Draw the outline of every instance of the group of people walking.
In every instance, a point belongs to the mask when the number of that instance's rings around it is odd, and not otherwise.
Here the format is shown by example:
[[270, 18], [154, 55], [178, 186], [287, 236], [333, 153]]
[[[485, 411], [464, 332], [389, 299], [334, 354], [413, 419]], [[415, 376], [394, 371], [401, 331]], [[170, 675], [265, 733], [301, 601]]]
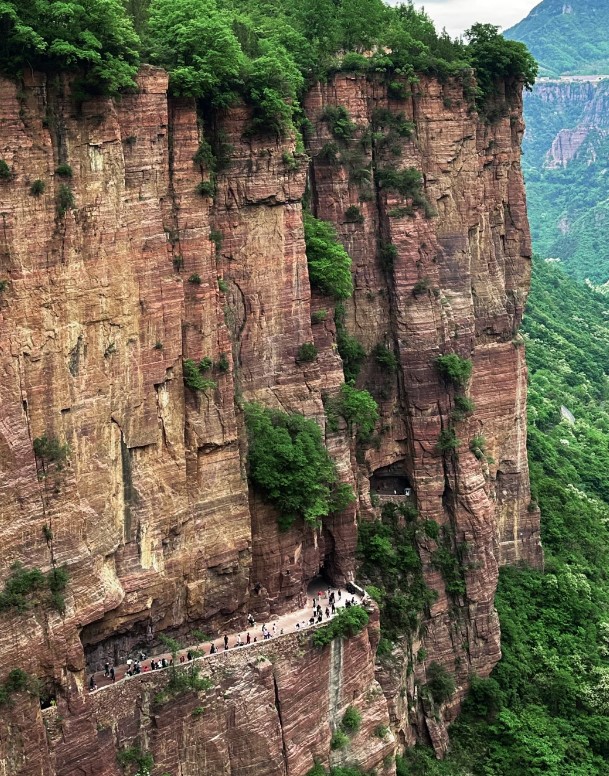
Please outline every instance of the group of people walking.
[[[340, 589], [335, 592], [329, 589], [320, 591], [311, 599], [312, 613], [309, 619], [296, 622], [295, 631], [317, 624], [323, 623], [324, 619], [329, 620], [336, 612], [343, 602], [345, 607], [349, 607], [358, 603], [354, 596], [349, 597], [343, 595]], [[136, 658], [129, 658], [126, 662], [126, 669], [123, 677], [117, 676], [117, 669], [107, 660], [104, 666], [104, 677], [114, 683], [122, 678], [169, 667], [174, 665], [173, 658], [160, 657], [150, 659], [149, 665], [144, 662], [147, 658], [145, 652], [139, 652]], [[225, 651], [234, 648], [244, 647], [258, 642], [258, 635], [250, 635], [256, 626], [256, 620], [250, 612], [247, 618], [249, 628], [244, 635], [238, 633], [232, 646], [228, 634], [223, 634], [222, 641]], [[265, 622], [261, 627], [262, 640], [266, 641], [276, 636], [284, 635], [284, 627], [278, 627], [277, 622], [273, 622], [269, 627]], [[186, 653], [182, 653], [178, 658], [181, 665], [207, 653], [190, 649]], [[91, 692], [98, 689], [94, 673], [89, 680], [89, 688]], [[212, 640], [208, 654], [213, 655], [218, 652], [218, 648]]]

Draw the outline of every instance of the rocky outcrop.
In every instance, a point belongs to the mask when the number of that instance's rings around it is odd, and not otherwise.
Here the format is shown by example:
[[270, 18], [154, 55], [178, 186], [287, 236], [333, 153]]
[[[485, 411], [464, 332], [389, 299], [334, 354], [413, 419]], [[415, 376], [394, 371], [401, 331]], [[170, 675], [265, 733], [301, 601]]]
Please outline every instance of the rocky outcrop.
[[[395, 744], [425, 738], [440, 751], [447, 744], [443, 721], [454, 717], [472, 672], [487, 675], [500, 656], [499, 630], [493, 602], [499, 562], [541, 562], [538, 513], [530, 504], [526, 451], [526, 366], [517, 333], [528, 289], [530, 246], [519, 157], [523, 126], [517, 99], [497, 124], [485, 125], [468, 109], [461, 85], [423, 79], [411, 95], [391, 99], [384, 83], [344, 75], [312, 90], [305, 104], [312, 127], [305, 154], [295, 152], [294, 142], [248, 136], [245, 107], [214, 116], [199, 115], [191, 101], [168, 100], [165, 73], [148, 67], [140, 75], [140, 92], [117, 101], [98, 99], [74, 108], [68, 83], [27, 74], [21, 88], [9, 81], [0, 82], [0, 155], [11, 167], [12, 179], [0, 182], [0, 279], [9, 281], [0, 298], [0, 527], [3, 543], [2, 580], [14, 562], [46, 570], [65, 565], [69, 573], [64, 612], [55, 611], [44, 597], [27, 611], [0, 610], [1, 680], [16, 666], [39, 678], [44, 698], [55, 698], [58, 706], [40, 711], [38, 701], [21, 695], [0, 724], [0, 761], [4, 774], [115, 774], [116, 751], [136, 745], [154, 755], [156, 774], [305, 774], [316, 757], [326, 764], [350, 760], [391, 773]], [[223, 656], [211, 669], [214, 691], [198, 697], [191, 693], [157, 709], [153, 701], [162, 680], [147, 676], [86, 696], [86, 671], [109, 657], [121, 663], [137, 644], [153, 647], [159, 632], [187, 639], [193, 630], [239, 627], [250, 610], [266, 618], [302, 603], [308, 582], [321, 571], [339, 585], [355, 577], [356, 520], [375, 516], [368, 478], [381, 468], [398, 465], [414, 489], [420, 514], [448, 528], [460, 557], [466, 594], [451, 597], [433, 561], [434, 540], [420, 542], [426, 581], [439, 594], [416, 640], [397, 649], [397, 658], [374, 679], [375, 629], [317, 651], [296, 635], [255, 651]], [[274, 510], [248, 489], [242, 407], [246, 400], [304, 414], [320, 423], [343, 480], [355, 485], [359, 501], [315, 530], [301, 524], [281, 533]], [[389, 375], [369, 355], [358, 380], [378, 398], [382, 418], [371, 444], [357, 447], [346, 428], [327, 430], [323, 402], [344, 382], [331, 301], [310, 293], [301, 208], [309, 171], [311, 207], [318, 216], [334, 222], [353, 259], [355, 295], [345, 306], [345, 327], [370, 351], [381, 342], [397, 355], [400, 369]], [[454, 393], [437, 372], [435, 358], [450, 351], [474, 362], [469, 390], [477, 411], [455, 427], [460, 442], [454, 455], [439, 454], [436, 441], [452, 416]], [[430, 218], [408, 200], [375, 185], [369, 165], [422, 170]], [[457, 677], [458, 693], [444, 709], [433, 709], [422, 696], [427, 661], [414, 659], [420, 647]], [[332, 165], [318, 153], [332, 138], [321, 113], [326, 106], [344, 106], [357, 126], [353, 140], [340, 149], [342, 165]], [[329, 750], [329, 735], [348, 704], [357, 705], [365, 718], [346, 754]], [[371, 132], [378, 107], [413, 122], [412, 136], [384, 139]], [[209, 169], [193, 160], [202, 139], [213, 141], [224, 160], [214, 197], [208, 196]], [[183, 383], [183, 359], [211, 358], [208, 390], [193, 393]], [[70, 446], [64, 468], [34, 455], [33, 441], [46, 435]], [[318, 361], [298, 363], [298, 347], [314, 340]], [[485, 436], [485, 456], [481, 461], [469, 449], [473, 436]], [[390, 246], [393, 266], [381, 264], [379, 247]], [[349, 205], [359, 207], [364, 220], [344, 218]], [[326, 320], [311, 324], [311, 312], [328, 309]], [[372, 732], [390, 721], [393, 732], [382, 738]], [[46, 185], [38, 196], [30, 188], [38, 179]]]

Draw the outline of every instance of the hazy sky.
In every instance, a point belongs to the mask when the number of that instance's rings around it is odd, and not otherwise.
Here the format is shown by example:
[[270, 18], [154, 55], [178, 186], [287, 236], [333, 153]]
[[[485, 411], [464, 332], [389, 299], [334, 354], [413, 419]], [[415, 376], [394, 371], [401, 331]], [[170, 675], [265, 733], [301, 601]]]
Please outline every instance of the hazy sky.
[[497, 24], [506, 29], [526, 16], [534, 6], [538, 4], [541, 0], [415, 0], [415, 5], [424, 7], [426, 11], [436, 24], [437, 29], [445, 27], [451, 36], [459, 35], [474, 22]]

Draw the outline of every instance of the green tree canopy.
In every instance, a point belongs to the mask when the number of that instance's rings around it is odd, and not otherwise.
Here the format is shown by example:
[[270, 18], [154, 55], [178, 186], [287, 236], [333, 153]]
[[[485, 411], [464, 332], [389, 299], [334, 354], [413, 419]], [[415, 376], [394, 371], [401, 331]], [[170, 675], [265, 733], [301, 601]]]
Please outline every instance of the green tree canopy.
[[3, 43], [0, 49], [0, 70], [15, 75], [25, 66], [45, 71], [76, 71], [80, 76], [75, 85], [77, 90], [85, 94], [107, 93], [114, 94], [121, 90], [134, 88], [139, 58], [139, 40], [120, 0], [29, 0], [23, 3], [16, 0], [0, 0], [0, 35]]
[[304, 226], [307, 258], [311, 285], [320, 291], [337, 299], [344, 299], [350, 297], [353, 292], [353, 283], [351, 273], [351, 258], [338, 240], [334, 227], [330, 223], [314, 218], [310, 213], [304, 213]]
[[245, 417], [249, 443], [248, 456], [249, 476], [252, 483], [264, 496], [280, 510], [283, 525], [300, 516], [311, 524], [316, 525], [331, 512], [344, 508], [354, 498], [350, 488], [339, 485], [336, 467], [324, 445], [320, 428], [314, 421], [297, 414], [289, 414], [268, 409], [256, 404], [248, 404], [245, 408]]

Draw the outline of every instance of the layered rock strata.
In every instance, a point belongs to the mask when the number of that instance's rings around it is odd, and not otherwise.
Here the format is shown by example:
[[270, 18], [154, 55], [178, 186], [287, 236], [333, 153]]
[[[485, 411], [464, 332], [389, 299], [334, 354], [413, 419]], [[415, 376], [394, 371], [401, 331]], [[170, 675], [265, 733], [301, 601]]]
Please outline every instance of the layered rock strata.
[[[358, 450], [346, 429], [327, 431], [322, 397], [336, 393], [343, 381], [331, 301], [310, 293], [302, 223], [302, 202], [309, 164], [292, 142], [247, 136], [248, 110], [238, 107], [221, 116], [199, 116], [193, 102], [167, 99], [167, 75], [149, 67], [140, 74], [140, 92], [117, 101], [99, 99], [74, 107], [68, 84], [26, 73], [23, 85], [0, 81], [0, 155], [13, 171], [1, 184], [0, 279], [9, 281], [0, 298], [0, 522], [5, 580], [14, 561], [45, 571], [64, 564], [70, 573], [62, 615], [42, 600], [26, 612], [0, 611], [1, 680], [15, 666], [40, 679], [44, 696], [57, 698], [57, 712], [23, 696], [1, 717], [0, 763], [7, 774], [117, 774], [116, 751], [136, 745], [153, 753], [156, 773], [305, 774], [317, 757], [330, 762], [329, 733], [347, 704], [361, 705], [365, 723], [347, 753], [364, 767], [391, 773], [395, 740], [431, 739], [439, 752], [447, 745], [443, 722], [455, 714], [472, 671], [487, 675], [499, 657], [499, 630], [493, 602], [499, 562], [540, 562], [538, 513], [530, 505], [525, 441], [526, 368], [517, 333], [528, 289], [530, 246], [519, 157], [522, 126], [520, 101], [511, 100], [507, 117], [489, 126], [468, 109], [461, 84], [423, 80], [407, 98], [391, 99], [384, 84], [341, 75], [308, 96], [311, 209], [334, 223], [353, 260], [355, 295], [345, 306], [345, 327], [370, 350], [380, 342], [398, 354], [399, 370], [388, 377], [369, 356], [358, 380], [379, 399], [382, 416], [374, 443]], [[294, 608], [320, 570], [339, 585], [355, 577], [356, 520], [375, 517], [368, 480], [380, 467], [403, 466], [423, 516], [449, 528], [462, 555], [466, 595], [451, 598], [432, 562], [433, 540], [421, 541], [426, 581], [439, 594], [417, 641], [401, 646], [402, 661], [378, 672], [385, 697], [374, 680], [373, 663], [377, 636], [368, 632], [318, 651], [305, 641], [272, 648], [274, 659], [224, 656], [213, 700], [188, 694], [157, 713], [150, 710], [157, 679], [146, 678], [87, 697], [85, 667], [97, 668], [108, 656], [121, 663], [136, 645], [152, 645], [162, 631], [187, 641], [193, 629], [239, 628], [249, 610], [264, 618]], [[342, 479], [356, 486], [359, 502], [314, 530], [301, 524], [280, 533], [274, 510], [248, 488], [242, 406], [246, 400], [301, 413], [320, 422]], [[436, 441], [450, 419], [455, 394], [435, 368], [436, 356], [452, 351], [472, 360], [475, 415], [458, 423], [458, 455], [440, 455]], [[408, 200], [375, 185], [370, 166], [422, 170], [425, 196], [438, 215], [428, 218]], [[413, 658], [420, 646], [455, 675], [459, 691], [440, 715], [420, 700], [426, 665]], [[332, 138], [322, 115], [326, 106], [344, 106], [357, 126], [354, 140], [339, 150], [348, 163], [330, 166], [318, 153]], [[210, 172], [192, 159], [206, 136], [221, 140], [226, 161], [213, 198], [196, 192]], [[380, 107], [413, 123], [413, 132], [388, 150], [378, 135], [361, 142]], [[32, 442], [47, 435], [70, 445], [66, 465], [43, 471]], [[195, 393], [183, 385], [183, 359], [211, 358], [213, 387]], [[298, 347], [314, 340], [319, 353], [316, 363], [298, 363]], [[475, 435], [485, 436], [485, 459], [479, 461], [468, 444]], [[393, 267], [382, 266], [379, 246], [395, 245]], [[390, 719], [396, 737], [376, 738], [370, 732]], [[364, 222], [345, 219], [349, 205], [360, 207]], [[329, 309], [326, 321], [311, 326], [311, 311]], [[30, 192], [38, 179], [46, 184], [39, 197]]]

